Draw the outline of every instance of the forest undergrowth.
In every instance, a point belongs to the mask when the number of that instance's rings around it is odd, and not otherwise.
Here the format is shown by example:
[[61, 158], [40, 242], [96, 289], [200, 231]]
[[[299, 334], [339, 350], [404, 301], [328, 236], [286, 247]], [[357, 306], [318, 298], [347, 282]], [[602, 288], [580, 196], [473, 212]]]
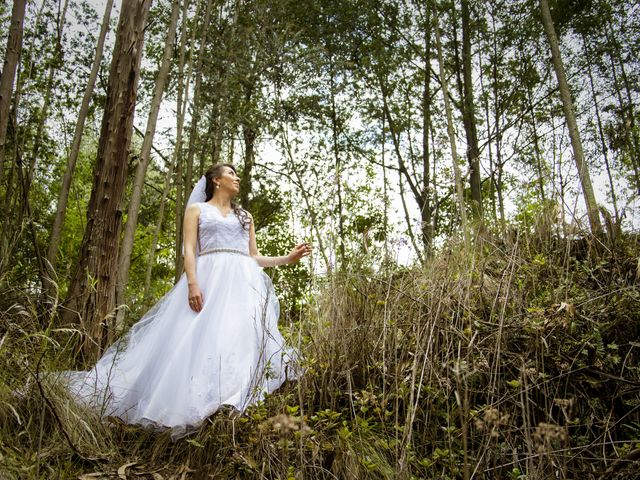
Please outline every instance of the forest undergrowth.
[[71, 403], [62, 389], [44, 380], [43, 372], [69, 368], [77, 332], [48, 325], [27, 293], [5, 291], [3, 297], [12, 299], [2, 315], [0, 349], [0, 479], [88, 478], [345, 479], [376, 478], [477, 479], [640, 479], [640, 246], [638, 236], [628, 235], [609, 247], [581, 238], [561, 240], [539, 235], [479, 236], [470, 250], [452, 242], [421, 267], [374, 272], [362, 267], [318, 279], [298, 321], [286, 333], [303, 352], [306, 372], [297, 383], [289, 383], [239, 418], [226, 411], [215, 413], [195, 434], [174, 442], [167, 433], [158, 434], [110, 420], [100, 421], [96, 414]]

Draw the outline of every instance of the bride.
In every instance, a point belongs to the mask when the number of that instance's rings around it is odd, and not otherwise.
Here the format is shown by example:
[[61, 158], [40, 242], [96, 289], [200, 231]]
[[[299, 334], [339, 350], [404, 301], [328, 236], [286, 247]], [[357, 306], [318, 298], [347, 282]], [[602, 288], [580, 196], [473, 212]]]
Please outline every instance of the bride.
[[233, 201], [239, 190], [239, 177], [231, 164], [218, 164], [211, 167], [195, 186], [188, 203], [184, 220], [184, 273], [177, 283], [125, 336], [110, 347], [91, 370], [84, 372], [67, 372], [69, 391], [76, 400], [100, 411], [103, 416], [116, 416], [126, 422], [162, 429], [170, 429], [174, 438], [181, 436], [199, 425], [222, 405], [228, 405], [240, 411], [277, 389], [288, 378], [295, 378], [297, 367], [297, 352], [287, 347], [278, 329], [279, 305], [269, 278], [260, 268], [294, 263], [311, 253], [311, 246], [304, 243], [296, 245], [288, 255], [279, 257], [261, 256], [257, 250], [253, 218]]

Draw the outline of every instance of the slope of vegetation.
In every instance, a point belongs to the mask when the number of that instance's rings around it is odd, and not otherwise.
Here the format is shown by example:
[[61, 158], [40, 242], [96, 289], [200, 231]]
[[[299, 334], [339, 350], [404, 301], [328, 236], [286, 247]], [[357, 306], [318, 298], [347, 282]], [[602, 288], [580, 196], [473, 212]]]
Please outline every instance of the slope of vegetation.
[[611, 249], [584, 239], [560, 240], [549, 234], [511, 234], [503, 238], [479, 236], [472, 251], [451, 243], [422, 267], [375, 272], [361, 269], [317, 279], [298, 320], [288, 331], [291, 342], [300, 344], [307, 371], [298, 383], [290, 383], [239, 418], [227, 411], [216, 413], [194, 434], [173, 443], [167, 433], [155, 433], [109, 420], [104, 421], [71, 403], [60, 388], [48, 381], [42, 373], [70, 366], [75, 332], [54, 330], [30, 306], [28, 292], [2, 292], [19, 299], [3, 314], [0, 365], [0, 468], [4, 478], [279, 478], [283, 479], [386, 478], [498, 478], [521, 479], [562, 478], [637, 478], [640, 443], [640, 248], [637, 236], [621, 237]]
[[[640, 479], [640, 292], [639, 200], [640, 196], [640, 8], [631, 0], [313, 0], [106, 0], [97, 12], [95, 0], [0, 1], [0, 338], [0, 480], [61, 478], [386, 479]], [[314, 244], [314, 259], [270, 272], [281, 298], [283, 330], [303, 354], [305, 374], [240, 416], [228, 411], [215, 413], [196, 433], [179, 441], [87, 411], [72, 402], [51, 373], [85, 367], [157, 301], [182, 273], [183, 212], [192, 187], [210, 164], [232, 161], [242, 178], [238, 202], [253, 214], [259, 250], [276, 257], [301, 240]]]

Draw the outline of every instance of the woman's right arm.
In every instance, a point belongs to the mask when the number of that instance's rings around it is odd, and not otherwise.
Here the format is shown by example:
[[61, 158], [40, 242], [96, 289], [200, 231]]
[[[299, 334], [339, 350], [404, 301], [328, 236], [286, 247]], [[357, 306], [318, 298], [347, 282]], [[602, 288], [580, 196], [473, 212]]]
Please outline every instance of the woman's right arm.
[[198, 205], [192, 204], [186, 210], [184, 220], [184, 269], [187, 278], [189, 289], [189, 304], [191, 309], [198, 312], [202, 309], [203, 299], [197, 280], [196, 271], [196, 261], [195, 263], [198, 228], [198, 222], [200, 211]]

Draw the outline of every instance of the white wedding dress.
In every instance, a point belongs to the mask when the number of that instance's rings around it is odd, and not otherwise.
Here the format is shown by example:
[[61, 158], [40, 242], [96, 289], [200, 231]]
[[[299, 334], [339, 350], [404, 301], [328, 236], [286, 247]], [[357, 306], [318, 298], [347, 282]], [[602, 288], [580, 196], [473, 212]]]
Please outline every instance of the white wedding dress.
[[184, 273], [177, 283], [125, 336], [110, 347], [91, 370], [84, 372], [66, 372], [69, 391], [76, 400], [93, 408], [98, 408], [103, 416], [117, 416], [126, 422], [162, 429], [170, 428], [173, 438], [183, 435], [199, 425], [222, 405], [229, 405], [240, 411], [277, 389], [287, 378], [296, 378], [297, 353], [287, 347], [278, 329], [279, 305], [269, 278], [248, 254], [249, 234], [232, 211], [225, 218], [217, 207], [207, 203], [197, 203], [200, 209], [196, 269], [197, 278], [205, 303], [200, 312], [195, 312], [188, 306], [188, 284]]

